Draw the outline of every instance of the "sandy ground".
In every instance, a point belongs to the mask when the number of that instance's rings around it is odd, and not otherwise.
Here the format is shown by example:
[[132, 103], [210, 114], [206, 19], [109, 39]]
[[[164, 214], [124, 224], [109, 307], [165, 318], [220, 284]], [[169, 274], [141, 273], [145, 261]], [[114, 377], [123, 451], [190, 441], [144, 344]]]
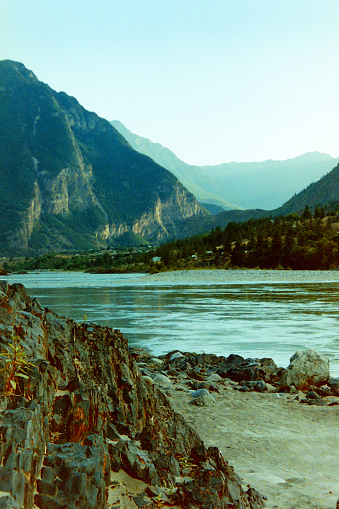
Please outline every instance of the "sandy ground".
[[268, 509], [335, 509], [339, 493], [339, 406], [311, 406], [294, 401], [292, 396], [269, 393], [241, 392], [221, 385], [220, 393], [212, 392], [216, 401], [212, 406], [200, 407], [190, 404], [191, 396], [186, 391], [175, 391], [170, 399], [174, 408], [185, 416], [186, 420], [199, 434], [207, 446], [213, 445], [218, 447], [243, 481], [244, 487], [249, 484], [267, 497], [266, 505]]

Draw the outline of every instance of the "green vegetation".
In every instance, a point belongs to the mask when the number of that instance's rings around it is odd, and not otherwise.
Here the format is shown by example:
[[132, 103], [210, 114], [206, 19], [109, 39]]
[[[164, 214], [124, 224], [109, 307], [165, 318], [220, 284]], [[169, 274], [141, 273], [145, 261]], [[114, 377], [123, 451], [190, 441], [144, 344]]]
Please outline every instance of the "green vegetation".
[[29, 379], [27, 372], [36, 366], [27, 360], [27, 355], [24, 350], [22, 345], [20, 345], [20, 339], [16, 334], [11, 335], [12, 343], [3, 346], [3, 350], [0, 354], [0, 357], [4, 367], [0, 370], [3, 374], [4, 382], [4, 393], [9, 394], [16, 393], [18, 378]]
[[177, 240], [159, 247], [151, 255], [161, 257], [161, 261], [158, 265], [159, 270], [174, 269], [186, 269], [207, 267], [212, 268], [235, 268], [242, 267], [246, 268], [312, 270], [335, 268], [339, 266], [339, 219], [335, 211], [330, 212], [317, 206], [313, 212], [307, 206], [300, 216], [295, 213], [274, 218], [270, 217], [249, 220], [242, 223], [229, 222], [224, 229], [217, 227], [208, 234], [182, 240]]
[[258, 218], [239, 223], [231, 222], [223, 229], [216, 227], [210, 233], [186, 239], [179, 239], [160, 246], [153, 250], [149, 247], [105, 249], [95, 252], [71, 255], [52, 254], [20, 261], [13, 261], [5, 266], [5, 270], [14, 271], [47, 269], [70, 270], [83, 270], [91, 272], [154, 272], [170, 270], [183, 270], [201, 268], [246, 268], [312, 270], [338, 268], [339, 264], [339, 230], [338, 203], [329, 209], [316, 207], [313, 212], [307, 205], [301, 215], [293, 213], [286, 216]]
[[142, 251], [149, 248], [141, 248], [137, 249], [129, 248], [123, 248], [121, 249], [104, 249], [94, 252], [88, 252], [73, 254], [48, 254], [37, 257], [21, 259], [13, 259], [3, 264], [3, 270], [10, 272], [20, 272], [38, 270], [48, 270], [83, 271], [97, 273], [105, 272], [114, 273], [145, 272], [149, 271], [149, 266], [145, 265], [139, 258], [143, 256]]

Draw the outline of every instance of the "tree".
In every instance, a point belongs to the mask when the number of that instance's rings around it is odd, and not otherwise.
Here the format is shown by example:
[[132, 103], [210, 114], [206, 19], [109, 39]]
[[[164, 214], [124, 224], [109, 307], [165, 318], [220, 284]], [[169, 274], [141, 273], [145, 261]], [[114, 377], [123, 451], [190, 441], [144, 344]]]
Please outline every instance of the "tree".
[[312, 219], [312, 213], [308, 205], [306, 205], [304, 210], [301, 216], [301, 220], [303, 221]]

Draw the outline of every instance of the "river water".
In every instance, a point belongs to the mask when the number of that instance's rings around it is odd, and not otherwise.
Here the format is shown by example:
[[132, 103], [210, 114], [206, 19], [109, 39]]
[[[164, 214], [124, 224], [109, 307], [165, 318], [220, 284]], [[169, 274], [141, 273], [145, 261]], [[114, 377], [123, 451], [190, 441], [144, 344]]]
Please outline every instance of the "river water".
[[233, 353], [248, 357], [272, 357], [279, 366], [287, 367], [290, 358], [297, 350], [313, 349], [327, 355], [330, 360], [330, 371], [332, 376], [339, 376], [339, 271], [211, 271], [203, 270], [150, 275], [131, 274], [123, 275], [110, 274], [98, 275], [79, 272], [57, 272], [47, 271], [2, 277], [10, 283], [16, 282], [23, 283], [32, 297], [37, 297], [41, 305], [77, 321], [93, 322], [121, 330], [128, 339], [130, 345], [148, 347], [156, 356], [174, 350], [213, 353], [226, 356]]

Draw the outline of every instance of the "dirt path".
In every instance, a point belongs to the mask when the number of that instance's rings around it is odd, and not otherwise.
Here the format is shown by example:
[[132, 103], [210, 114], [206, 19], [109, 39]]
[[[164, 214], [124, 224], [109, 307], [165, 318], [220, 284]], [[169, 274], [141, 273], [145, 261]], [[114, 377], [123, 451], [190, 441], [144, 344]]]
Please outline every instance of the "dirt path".
[[274, 394], [270, 393], [241, 392], [221, 386], [220, 394], [213, 392], [216, 401], [212, 406], [200, 407], [190, 404], [191, 396], [186, 391], [176, 391], [170, 398], [175, 409], [184, 415], [189, 424], [198, 432], [207, 446], [213, 445], [219, 447], [224, 456], [243, 480], [245, 487], [249, 484], [267, 496], [267, 509], [335, 509], [339, 493], [339, 406], [310, 406], [294, 401], [292, 396]]

